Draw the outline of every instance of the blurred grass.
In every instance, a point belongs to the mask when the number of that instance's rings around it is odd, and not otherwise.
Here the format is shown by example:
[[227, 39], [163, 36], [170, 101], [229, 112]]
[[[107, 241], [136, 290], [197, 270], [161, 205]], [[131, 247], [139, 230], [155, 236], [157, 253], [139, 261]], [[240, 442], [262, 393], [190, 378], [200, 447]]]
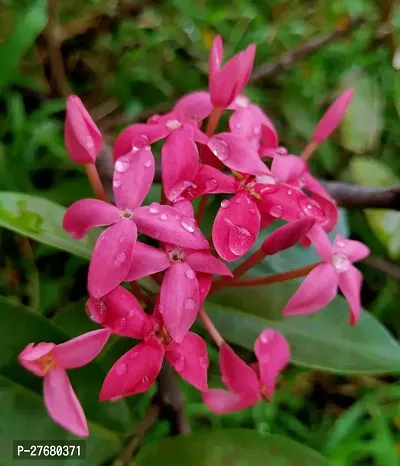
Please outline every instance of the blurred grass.
[[[256, 66], [276, 58], [314, 36], [345, 26], [352, 17], [362, 16], [366, 22], [346, 39], [336, 41], [277, 75], [250, 85], [247, 92], [269, 115], [277, 125], [282, 143], [293, 153], [300, 153], [325, 107], [345, 85], [354, 84], [357, 90], [357, 100], [341, 129], [323, 146], [311, 163], [315, 173], [323, 178], [359, 181], [350, 168], [366, 155], [385, 166], [390, 178], [400, 177], [400, 109], [400, 77], [392, 62], [400, 42], [400, 10], [393, 1], [393, 15], [387, 15], [386, 1], [360, 0], [261, 0], [249, 2], [245, 0], [192, 1], [180, 0], [123, 2], [66, 0], [60, 3], [59, 20], [56, 36], [60, 38], [64, 66], [70, 89], [81, 96], [110, 144], [125, 122], [143, 120], [153, 112], [165, 111], [184, 93], [207, 86], [207, 61], [209, 48], [215, 33], [223, 34], [228, 57], [253, 41], [257, 44]], [[90, 195], [83, 173], [67, 157], [62, 137], [64, 101], [52, 79], [48, 45], [42, 31], [47, 11], [45, 1], [3, 1], [0, 6], [0, 55], [3, 59], [0, 83], [0, 189], [40, 195], [66, 206], [75, 200]], [[348, 378], [290, 369], [273, 401], [242, 412], [222, 417], [210, 415], [202, 404], [198, 392], [185, 385], [191, 425], [198, 430], [220, 427], [255, 427], [258, 431], [285, 434], [327, 455], [334, 465], [375, 465], [390, 466], [399, 464], [400, 440], [400, 391], [393, 379]], [[10, 232], [1, 229], [1, 293], [50, 315], [85, 296], [86, 264], [80, 259], [21, 238]], [[363, 289], [363, 303], [398, 336], [400, 326], [398, 307], [400, 292], [397, 279], [362, 264], [366, 284]], [[352, 237], [361, 239], [371, 246], [373, 254], [400, 265], [398, 256], [390, 256], [388, 246], [362, 211], [348, 214]], [[152, 432], [150, 439], [165, 435], [166, 426], [161, 422]], [[211, 379], [218, 375], [217, 356], [213, 351]]]

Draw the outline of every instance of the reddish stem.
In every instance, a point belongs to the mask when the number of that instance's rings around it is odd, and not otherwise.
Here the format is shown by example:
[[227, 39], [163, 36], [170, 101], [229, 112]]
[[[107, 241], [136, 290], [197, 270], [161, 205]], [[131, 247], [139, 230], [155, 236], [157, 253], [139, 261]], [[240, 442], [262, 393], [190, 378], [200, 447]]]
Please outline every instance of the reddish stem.
[[95, 164], [85, 164], [84, 166], [87, 176], [95, 194], [96, 198], [102, 200], [106, 202], [110, 202], [104, 190], [103, 186], [96, 168]]
[[224, 340], [216, 328], [204, 309], [205, 308], [201, 308], [198, 314], [199, 317], [202, 322], [204, 327], [207, 331], [218, 347], [220, 348], [225, 342]]
[[209, 195], [208, 194], [204, 194], [201, 198], [200, 202], [198, 206], [196, 214], [196, 219], [199, 226], [203, 217], [207, 207]]
[[132, 281], [130, 284], [132, 290], [138, 300], [143, 302], [150, 306], [154, 305], [153, 304], [152, 301], [149, 296], [145, 295], [142, 291], [141, 287], [136, 283]]
[[309, 159], [317, 148], [318, 147], [318, 143], [312, 140], [307, 144], [307, 145], [302, 152], [300, 156], [301, 159], [305, 161], [305, 162], [309, 160]]
[[256, 265], [264, 259], [267, 255], [262, 249], [259, 249], [241, 264], [233, 271], [234, 278], [236, 279], [245, 274], [245, 273]]
[[219, 281], [214, 283], [209, 294], [214, 293], [214, 292], [226, 287], [242, 287], [247, 286], [266, 285], [283, 282], [289, 280], [296, 278], [302, 277], [306, 275], [321, 263], [319, 262], [300, 268], [296, 269], [286, 272], [275, 274], [264, 277], [259, 277], [250, 279], [240, 280]]
[[224, 110], [223, 108], [215, 107], [214, 107], [208, 119], [206, 130], [206, 134], [209, 138], [210, 137], [214, 134]]

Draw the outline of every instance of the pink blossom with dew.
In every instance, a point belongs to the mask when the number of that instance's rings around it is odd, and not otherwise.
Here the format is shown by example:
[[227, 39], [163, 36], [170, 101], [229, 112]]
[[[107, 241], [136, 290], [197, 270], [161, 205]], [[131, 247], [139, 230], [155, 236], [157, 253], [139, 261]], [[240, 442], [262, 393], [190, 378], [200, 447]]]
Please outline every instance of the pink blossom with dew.
[[65, 131], [64, 135], [66, 148], [70, 156], [75, 163], [82, 164], [94, 164], [97, 157], [103, 145], [103, 139], [99, 130], [84, 106], [80, 98], [75, 95], [70, 95], [67, 100], [66, 110]]
[[80, 437], [88, 437], [87, 421], [81, 405], [70, 383], [66, 370], [84, 366], [93, 360], [101, 351], [109, 338], [110, 329], [101, 329], [87, 333], [61, 344], [48, 343], [28, 344], [18, 357], [19, 362], [23, 367], [37, 376], [44, 378], [43, 393], [45, 405], [49, 415], [54, 421], [65, 429]]
[[256, 48], [254, 43], [234, 56], [226, 63], [222, 66], [223, 54], [223, 44], [221, 36], [217, 35], [214, 40], [211, 49], [209, 59], [209, 90], [212, 103], [214, 107], [224, 108], [228, 107], [241, 92], [249, 80], [254, 61]]
[[286, 305], [282, 314], [286, 316], [294, 315], [311, 314], [327, 306], [335, 297], [339, 288], [348, 302], [350, 310], [350, 324], [355, 325], [360, 317], [361, 309], [360, 296], [362, 281], [362, 274], [352, 264], [368, 256], [370, 252], [369, 247], [358, 241], [346, 239], [338, 234], [332, 246], [328, 237], [321, 227], [316, 226], [307, 234], [323, 262], [315, 267], [307, 276]]
[[335, 130], [343, 118], [350, 104], [354, 94], [354, 89], [350, 88], [345, 91], [333, 102], [319, 122], [312, 136], [312, 140], [319, 144], [325, 141]]
[[97, 302], [92, 302], [91, 307], [102, 305], [105, 309], [102, 324], [108, 326], [113, 333], [143, 340], [126, 353], [114, 364], [107, 375], [100, 393], [100, 401], [108, 400], [140, 393], [147, 391], [158, 376], [164, 357], [165, 357], [180, 375], [186, 381], [202, 391], [207, 388], [207, 372], [209, 361], [205, 342], [202, 338], [188, 331], [180, 343], [174, 342], [163, 324], [162, 305], [157, 304], [153, 315], [146, 315], [133, 296], [127, 297], [131, 293], [119, 286], [103, 299], [101, 304]]
[[221, 414], [232, 412], [252, 406], [263, 398], [269, 399], [275, 391], [276, 381], [278, 376], [288, 363], [290, 358], [290, 348], [285, 338], [278, 332], [272, 329], [265, 329], [256, 340], [254, 347], [255, 354], [258, 362], [252, 367], [248, 366], [243, 360], [238, 357], [229, 345], [223, 344], [220, 350], [219, 358], [222, 380], [227, 389], [209, 389], [203, 393], [203, 401], [210, 410], [216, 413]]

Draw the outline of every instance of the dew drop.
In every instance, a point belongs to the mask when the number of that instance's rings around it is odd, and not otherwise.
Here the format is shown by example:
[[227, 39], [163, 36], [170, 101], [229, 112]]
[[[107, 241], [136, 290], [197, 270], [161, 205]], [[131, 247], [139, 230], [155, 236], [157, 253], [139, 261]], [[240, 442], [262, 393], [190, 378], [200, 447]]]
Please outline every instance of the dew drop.
[[235, 126], [236, 129], [240, 130], [241, 126], [240, 122], [239, 124], [238, 122]]
[[196, 306], [196, 304], [194, 300], [189, 298], [185, 300], [185, 309], [190, 310], [194, 309]]
[[149, 168], [151, 165], [152, 164], [151, 159], [149, 159], [144, 163], [144, 167]]
[[283, 215], [283, 210], [281, 206], [277, 205], [274, 206], [270, 208], [272, 209], [269, 210], [269, 214], [273, 217], [277, 218], [281, 218]]
[[190, 270], [187, 270], [185, 274], [187, 278], [191, 279], [195, 278], [195, 273], [192, 269], [188, 269]]
[[306, 182], [305, 181], [304, 177], [300, 177], [298, 180], [298, 184], [300, 187], [301, 188], [305, 187]]
[[161, 313], [159, 314], [164, 314], [165, 312], [165, 306], [163, 304], [159, 304], [158, 307], [158, 311]]
[[242, 197], [240, 196], [235, 196], [235, 202], [236, 204], [240, 204], [242, 201]]
[[132, 359], [133, 360], [137, 358], [138, 354], [138, 352], [137, 351], [133, 351], [130, 353], [130, 357], [129, 355], [130, 359]]
[[249, 211], [251, 215], [255, 215], [256, 213], [255, 209], [251, 208]]
[[113, 186], [116, 188], [120, 187], [122, 184], [122, 183], [121, 179], [117, 178], [114, 178], [113, 182]]
[[118, 375], [122, 375], [126, 373], [127, 369], [127, 368], [126, 364], [122, 363], [118, 363], [115, 368], [115, 371]]
[[288, 189], [287, 193], [290, 197], [291, 196], [293, 192], [292, 189]]
[[306, 197], [301, 197], [298, 201], [299, 206], [305, 214], [307, 216], [316, 218], [318, 220], [325, 220], [326, 217], [324, 212], [316, 201]]
[[240, 96], [240, 95], [235, 98], [235, 102], [238, 107], [246, 108], [248, 106], [249, 102], [248, 98], [244, 96]]
[[123, 243], [125, 239], [124, 237], [120, 237], [118, 241], [120, 242], [118, 243]]
[[345, 242], [341, 240], [337, 240], [335, 243], [336, 246], [340, 248], [346, 247], [345, 246]]
[[228, 219], [225, 219], [225, 221], [229, 226], [229, 231], [228, 242], [229, 248], [234, 255], [241, 256], [247, 252], [251, 247], [254, 241], [254, 237], [246, 228], [238, 226]]
[[351, 265], [351, 263], [349, 259], [348, 260], [348, 256], [342, 253], [335, 253], [332, 258], [332, 262], [338, 272], [344, 272], [348, 270]]
[[171, 119], [173, 120], [168, 120], [166, 123], [167, 128], [171, 131], [174, 130], [179, 129], [181, 126], [181, 122], [175, 119]]
[[156, 214], [160, 212], [160, 207], [158, 203], [153, 202], [149, 207], [149, 212], [153, 214]]
[[191, 233], [195, 232], [196, 228], [195, 220], [193, 218], [189, 217], [183, 217], [180, 222], [183, 228], [187, 231]]
[[85, 310], [89, 318], [94, 322], [99, 324], [103, 323], [106, 317], [107, 308], [105, 302], [102, 300], [97, 300], [93, 298], [89, 298], [85, 306]]
[[199, 363], [201, 368], [206, 369], [208, 367], [209, 361], [207, 356], [200, 356], [199, 359]]
[[127, 258], [127, 254], [123, 252], [119, 252], [121, 253], [117, 253], [115, 257], [115, 264], [118, 265], [119, 265], [125, 262]]
[[168, 216], [166, 213], [162, 213], [164, 214], [161, 214], [160, 219], [164, 221], [167, 220]]
[[260, 335], [260, 339], [262, 343], [267, 343], [271, 341], [275, 336], [275, 333], [273, 329], [264, 329]]
[[133, 318], [135, 316], [136, 312], [134, 309], [130, 309], [128, 313], [128, 318]]
[[214, 138], [211, 138], [208, 144], [209, 148], [218, 159], [223, 162], [229, 158], [230, 154], [230, 150], [228, 145], [223, 139], [216, 137], [212, 137]]
[[177, 372], [180, 372], [184, 370], [186, 365], [185, 360], [186, 359], [182, 356], [180, 356], [175, 362], [174, 367]]
[[225, 209], [229, 207], [229, 200], [226, 199], [221, 202], [221, 207]]
[[125, 156], [121, 156], [115, 163], [115, 170], [118, 172], [122, 173], [128, 170], [129, 166], [129, 159]]
[[216, 179], [212, 178], [209, 179], [205, 181], [207, 191], [212, 192], [210, 191], [215, 191], [218, 187], [218, 183]]
[[122, 331], [126, 326], [126, 320], [125, 318], [121, 318], [118, 322], [117, 327], [117, 331]]
[[147, 384], [149, 381], [149, 377], [147, 376], [143, 376], [141, 379], [141, 381], [143, 384]]

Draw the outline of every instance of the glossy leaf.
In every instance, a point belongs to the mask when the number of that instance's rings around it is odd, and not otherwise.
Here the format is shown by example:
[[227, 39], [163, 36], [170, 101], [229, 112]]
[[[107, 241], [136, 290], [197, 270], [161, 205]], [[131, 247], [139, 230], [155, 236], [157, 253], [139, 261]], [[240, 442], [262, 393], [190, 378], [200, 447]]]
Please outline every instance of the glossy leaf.
[[135, 464], [139, 466], [176, 466], [177, 451], [179, 454], [179, 466], [249, 466], [258, 465], [291, 466], [297, 465], [318, 466], [328, 466], [328, 460], [316, 452], [294, 441], [279, 435], [267, 435], [263, 436], [254, 431], [245, 429], [228, 429], [209, 432], [194, 433], [188, 436], [168, 438], [144, 447], [136, 459]]

